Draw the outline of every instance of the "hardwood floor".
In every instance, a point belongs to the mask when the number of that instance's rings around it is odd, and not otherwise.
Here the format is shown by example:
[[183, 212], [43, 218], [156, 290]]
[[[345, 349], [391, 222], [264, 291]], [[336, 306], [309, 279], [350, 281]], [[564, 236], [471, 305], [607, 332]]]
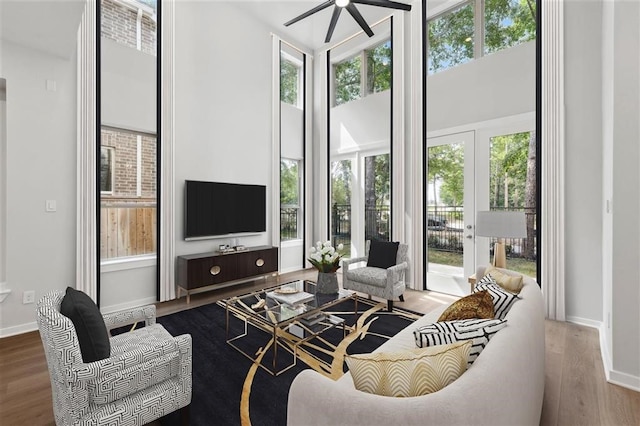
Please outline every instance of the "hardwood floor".
[[[546, 320], [546, 380], [541, 422], [543, 426], [596, 425], [640, 425], [640, 393], [607, 383], [605, 379], [599, 346], [598, 331], [592, 328]], [[54, 425], [50, 384], [46, 361], [40, 338], [36, 331], [0, 339], [0, 425]], [[285, 274], [281, 276], [225, 289], [192, 295], [190, 305], [186, 304], [185, 298], [157, 305], [158, 316], [196, 307], [249, 290], [280, 282], [315, 277], [313, 270], [295, 274]], [[406, 291], [405, 302], [395, 302], [398, 306], [420, 312], [427, 312], [439, 305], [450, 303], [456, 297], [430, 292]]]

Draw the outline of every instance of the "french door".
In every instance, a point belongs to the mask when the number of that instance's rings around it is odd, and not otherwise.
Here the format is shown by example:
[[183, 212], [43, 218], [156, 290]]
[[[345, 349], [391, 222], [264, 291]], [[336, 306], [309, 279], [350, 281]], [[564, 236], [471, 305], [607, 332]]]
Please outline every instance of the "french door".
[[465, 295], [470, 291], [466, 278], [475, 272], [475, 250], [474, 237], [476, 186], [475, 135], [473, 130], [427, 139], [427, 202], [424, 210], [426, 215], [427, 289], [455, 295]]

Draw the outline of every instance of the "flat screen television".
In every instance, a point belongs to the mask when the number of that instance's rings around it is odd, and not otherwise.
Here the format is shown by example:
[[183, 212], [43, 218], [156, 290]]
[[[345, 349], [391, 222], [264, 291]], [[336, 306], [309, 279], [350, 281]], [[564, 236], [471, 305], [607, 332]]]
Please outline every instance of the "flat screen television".
[[185, 180], [185, 239], [196, 239], [234, 234], [249, 233], [258, 233], [266, 231], [266, 186], [262, 185], [239, 184], [229, 183]]

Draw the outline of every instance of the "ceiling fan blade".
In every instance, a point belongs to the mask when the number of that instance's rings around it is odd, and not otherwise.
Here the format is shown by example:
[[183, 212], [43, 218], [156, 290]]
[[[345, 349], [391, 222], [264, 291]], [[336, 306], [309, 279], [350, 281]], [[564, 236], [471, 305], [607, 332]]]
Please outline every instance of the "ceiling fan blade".
[[339, 17], [343, 8], [336, 6], [334, 9], [327, 34], [325, 39], [325, 43], [329, 43], [334, 31]]
[[285, 26], [289, 26], [326, 8], [334, 4], [335, 4], [335, 0], [328, 0], [321, 4], [296, 17], [292, 19], [284, 24]]
[[346, 8], [351, 15], [370, 38], [375, 34], [373, 32], [360, 13], [353, 3], [349, 3]]
[[351, 0], [351, 3], [354, 3], [375, 6], [389, 8], [402, 10], [407, 11], [411, 11], [411, 5], [393, 1], [389, 0]]

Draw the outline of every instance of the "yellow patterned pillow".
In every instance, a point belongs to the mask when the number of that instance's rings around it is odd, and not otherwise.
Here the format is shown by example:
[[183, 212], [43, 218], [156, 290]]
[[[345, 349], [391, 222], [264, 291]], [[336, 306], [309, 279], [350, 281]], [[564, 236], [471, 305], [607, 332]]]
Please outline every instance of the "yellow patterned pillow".
[[483, 290], [464, 297], [451, 304], [440, 316], [437, 322], [469, 319], [491, 319], [495, 317], [493, 300], [488, 291]]
[[471, 341], [465, 341], [446, 345], [441, 345], [392, 353], [380, 353], [349, 355], [345, 356], [355, 387], [361, 391], [384, 396], [405, 397], [419, 396], [438, 391], [454, 381], [467, 370], [467, 361], [471, 347]]
[[490, 265], [486, 269], [484, 273], [486, 275], [490, 273], [499, 286], [512, 293], [517, 294], [520, 292], [524, 284], [523, 281], [523, 277], [520, 275], [514, 276], [506, 274], [502, 272], [494, 267]]

